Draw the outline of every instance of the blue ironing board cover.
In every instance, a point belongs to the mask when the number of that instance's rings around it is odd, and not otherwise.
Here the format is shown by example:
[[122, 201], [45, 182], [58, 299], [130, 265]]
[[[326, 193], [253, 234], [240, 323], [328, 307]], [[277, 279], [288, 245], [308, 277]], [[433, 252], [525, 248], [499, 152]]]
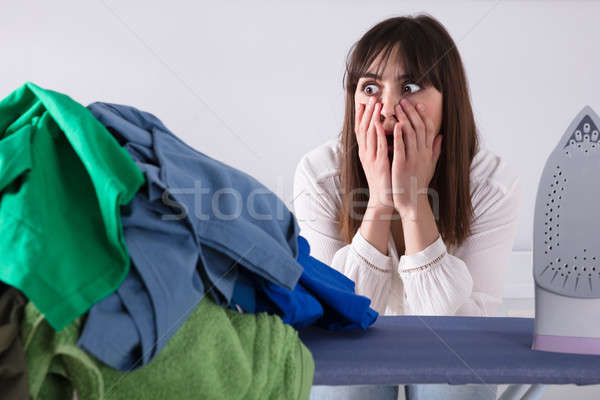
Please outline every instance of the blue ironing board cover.
[[588, 385], [600, 383], [600, 356], [536, 351], [531, 350], [534, 322], [533, 318], [493, 317], [411, 316], [381, 316], [368, 330], [329, 331], [312, 326], [299, 330], [299, 336], [312, 353], [315, 363], [314, 385], [355, 385], [427, 383], [467, 384], [472, 383], [503, 384], [521, 383], [564, 384]]

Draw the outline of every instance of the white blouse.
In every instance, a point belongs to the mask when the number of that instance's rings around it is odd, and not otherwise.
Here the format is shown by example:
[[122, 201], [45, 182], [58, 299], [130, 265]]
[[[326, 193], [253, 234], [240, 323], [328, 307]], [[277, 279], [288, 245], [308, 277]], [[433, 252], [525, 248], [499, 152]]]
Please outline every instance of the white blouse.
[[342, 204], [340, 175], [341, 143], [336, 137], [311, 150], [302, 157], [295, 170], [293, 193], [293, 207], [300, 229], [300, 234], [308, 240], [312, 256], [336, 269], [354, 281], [356, 293], [369, 297], [372, 302], [370, 306], [382, 315], [434, 315], [499, 316], [504, 315], [502, 307], [502, 292], [520, 214], [522, 188], [517, 175], [504, 161], [490, 151], [482, 148], [476, 153], [471, 166], [471, 196], [474, 212], [471, 235], [459, 246], [447, 248], [441, 237], [417, 254], [399, 256], [391, 233], [388, 243], [388, 256], [382, 253], [365, 239], [358, 229], [350, 244], [345, 243], [339, 233], [339, 222], [336, 215]]

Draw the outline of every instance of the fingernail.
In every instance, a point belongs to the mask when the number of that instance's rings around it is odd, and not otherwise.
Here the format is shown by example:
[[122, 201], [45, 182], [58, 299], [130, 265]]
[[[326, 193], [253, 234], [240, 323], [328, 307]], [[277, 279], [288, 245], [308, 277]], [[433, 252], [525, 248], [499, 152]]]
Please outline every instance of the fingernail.
[[408, 105], [408, 101], [406, 99], [402, 99], [401, 102], [402, 105], [406, 106]]
[[424, 106], [423, 104], [419, 103], [417, 106], [418, 109], [422, 111], [423, 111], [425, 107]]

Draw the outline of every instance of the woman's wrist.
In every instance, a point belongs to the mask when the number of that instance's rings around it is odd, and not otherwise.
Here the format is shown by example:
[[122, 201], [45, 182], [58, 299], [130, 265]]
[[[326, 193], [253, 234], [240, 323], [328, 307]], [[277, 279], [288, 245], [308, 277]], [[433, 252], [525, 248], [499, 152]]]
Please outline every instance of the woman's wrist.
[[427, 191], [422, 193], [418, 193], [412, 201], [410, 205], [399, 206], [395, 206], [395, 209], [401, 217], [404, 223], [410, 221], [418, 223], [419, 219], [428, 218], [432, 212], [431, 207], [429, 203], [428, 195]]
[[402, 226], [405, 239], [405, 255], [413, 254], [421, 251], [436, 241], [440, 234], [436, 224], [435, 217], [426, 197], [418, 202], [418, 207], [409, 210], [405, 210], [405, 214], [402, 218]]
[[361, 235], [371, 244], [383, 254], [387, 255], [387, 245], [389, 238], [391, 223], [391, 216], [393, 212], [385, 208], [381, 208], [380, 206], [369, 204], [363, 217], [360, 228]]
[[370, 197], [367, 205], [367, 209], [365, 215], [368, 213], [375, 217], [378, 217], [389, 221], [392, 214], [394, 214], [396, 210], [393, 203], [389, 204], [385, 204], [379, 201], [373, 197]]

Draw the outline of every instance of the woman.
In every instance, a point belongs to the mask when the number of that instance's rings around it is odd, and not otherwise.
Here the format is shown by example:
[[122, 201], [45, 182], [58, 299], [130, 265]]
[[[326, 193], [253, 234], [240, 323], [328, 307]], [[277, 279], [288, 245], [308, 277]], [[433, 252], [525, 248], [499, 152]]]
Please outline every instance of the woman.
[[[296, 169], [294, 181], [294, 208], [303, 236], [310, 242], [312, 255], [343, 273], [355, 282], [356, 292], [371, 299], [373, 308], [381, 314], [502, 316], [501, 295], [520, 213], [521, 187], [515, 172], [493, 152], [480, 147], [461, 58], [451, 37], [442, 25], [429, 15], [388, 18], [373, 27], [353, 46], [348, 58], [345, 76], [346, 102], [344, 122], [339, 138], [329, 140], [303, 156]], [[496, 399], [496, 385], [478, 385], [418, 384], [404, 387], [408, 399]], [[318, 386], [310, 393], [313, 399], [336, 398], [397, 398], [398, 387]]]

